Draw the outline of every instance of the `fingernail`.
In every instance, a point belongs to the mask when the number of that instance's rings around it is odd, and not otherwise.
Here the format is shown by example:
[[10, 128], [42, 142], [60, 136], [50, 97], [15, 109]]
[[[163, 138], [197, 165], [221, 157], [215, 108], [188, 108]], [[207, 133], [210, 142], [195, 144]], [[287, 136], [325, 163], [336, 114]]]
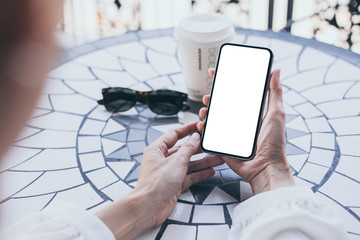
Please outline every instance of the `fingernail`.
[[196, 132], [191, 135], [191, 140], [195, 142], [198, 142], [200, 139], [200, 134]]

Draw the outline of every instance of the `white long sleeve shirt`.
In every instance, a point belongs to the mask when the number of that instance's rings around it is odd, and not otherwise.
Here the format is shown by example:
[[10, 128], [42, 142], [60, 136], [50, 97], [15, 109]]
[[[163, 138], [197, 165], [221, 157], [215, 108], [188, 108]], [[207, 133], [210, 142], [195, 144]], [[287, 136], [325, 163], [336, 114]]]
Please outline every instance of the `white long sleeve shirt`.
[[[233, 224], [227, 240], [339, 240], [347, 239], [344, 227], [341, 221], [327, 205], [316, 200], [314, 195], [311, 190], [305, 187], [286, 187], [263, 193], [254, 196], [244, 202], [240, 203], [234, 210], [233, 215]], [[97, 239], [108, 240], [113, 240], [115, 239], [112, 233], [103, 222], [94, 215], [65, 204], [60, 207], [47, 209], [39, 213], [32, 214], [21, 220], [8, 229], [0, 239], [5, 240], [65, 240], [93, 240]]]

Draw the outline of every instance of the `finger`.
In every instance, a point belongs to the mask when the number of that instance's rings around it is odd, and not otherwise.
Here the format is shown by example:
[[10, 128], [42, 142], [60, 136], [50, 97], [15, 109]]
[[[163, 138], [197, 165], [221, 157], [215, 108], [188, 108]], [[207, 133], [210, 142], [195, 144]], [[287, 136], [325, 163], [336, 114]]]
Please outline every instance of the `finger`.
[[195, 154], [199, 150], [200, 146], [200, 134], [196, 133], [195, 133], [183, 144], [182, 144], [178, 151], [176, 153], [177, 157], [175, 158], [183, 162], [184, 164], [188, 162], [191, 156]]
[[211, 95], [204, 95], [202, 100], [203, 104], [207, 106], [209, 104], [210, 96]]
[[[167, 156], [169, 156], [175, 153], [180, 149], [181, 145], [175, 145], [175, 146], [168, 150], [168, 152]], [[197, 152], [193, 153], [196, 154], [203, 153], [202, 149], [200, 147]]]
[[205, 158], [195, 161], [189, 163], [188, 168], [188, 174], [191, 173], [201, 171], [205, 169], [211, 168], [217, 166], [218, 166], [224, 163], [224, 160], [219, 156], [213, 156]]
[[199, 111], [199, 115], [201, 119], [205, 119], [207, 112], [207, 108], [205, 107], [201, 108]]
[[211, 177], [215, 174], [215, 170], [213, 168], [209, 168], [201, 171], [188, 174], [185, 178], [183, 183], [182, 188], [183, 191], [195, 184], [207, 179]]
[[182, 126], [178, 128], [169, 130], [169, 131], [164, 134], [159, 138], [152, 144], [148, 147], [157, 147], [164, 155], [168, 155], [168, 150], [172, 148], [176, 143], [178, 140], [183, 138], [197, 131], [197, 122], [195, 122], [190, 124]]
[[280, 81], [280, 70], [275, 70], [272, 75], [271, 77], [269, 95], [269, 110], [273, 109], [271, 110], [283, 109], [283, 100], [282, 89]]
[[209, 68], [208, 70], [208, 74], [211, 79], [213, 79], [214, 74], [215, 70], [214, 68]]
[[204, 127], [204, 123], [205, 125], [204, 121], [199, 121], [197, 124], [197, 126], [198, 132], [202, 132]]

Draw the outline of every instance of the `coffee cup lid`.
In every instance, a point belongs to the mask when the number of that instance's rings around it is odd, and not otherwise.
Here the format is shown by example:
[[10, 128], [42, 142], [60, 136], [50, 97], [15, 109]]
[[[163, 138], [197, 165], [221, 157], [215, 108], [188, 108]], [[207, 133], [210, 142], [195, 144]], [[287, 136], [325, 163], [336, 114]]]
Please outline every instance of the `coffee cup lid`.
[[211, 13], [207, 13], [203, 14], [193, 14], [189, 16], [182, 19], [179, 25], [175, 28], [174, 35], [175, 39], [182, 44], [197, 47], [213, 47], [218, 46], [225, 42], [229, 41], [233, 38], [234, 34], [234, 28], [228, 20], [228, 19], [223, 16], [219, 14]]

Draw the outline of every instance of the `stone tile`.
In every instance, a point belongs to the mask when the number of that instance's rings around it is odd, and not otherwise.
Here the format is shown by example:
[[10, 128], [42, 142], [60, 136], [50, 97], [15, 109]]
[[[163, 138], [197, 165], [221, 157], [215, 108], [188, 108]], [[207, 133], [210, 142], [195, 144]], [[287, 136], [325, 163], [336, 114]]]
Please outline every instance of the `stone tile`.
[[311, 132], [332, 132], [332, 130], [329, 125], [327, 121], [324, 117], [317, 117], [319, 118], [305, 119], [306, 124]]
[[192, 221], [194, 223], [225, 223], [224, 213], [223, 206], [209, 205], [195, 205], [193, 218]]
[[163, 136], [163, 132], [157, 130], [152, 128], [149, 128], [147, 134], [147, 140], [149, 144], [150, 144], [160, 137], [162, 134]]
[[107, 111], [103, 105], [100, 105], [96, 107], [88, 116], [90, 118], [99, 120], [106, 121], [112, 116], [112, 113]]
[[114, 70], [121, 70], [123, 69], [119, 63], [117, 57], [112, 54], [111, 54], [104, 50], [98, 50], [100, 51], [95, 51], [85, 55], [78, 57], [74, 59], [74, 62], [87, 66], [98, 68]]
[[19, 133], [15, 140], [16, 141], [22, 140], [29, 137], [41, 132], [41, 129], [25, 126], [20, 132], [20, 135]]
[[300, 116], [291, 121], [285, 124], [286, 128], [288, 128], [303, 132], [308, 133], [309, 131], [307, 126], [304, 121], [304, 119]]
[[318, 147], [330, 149], [334, 149], [335, 147], [335, 135], [332, 133], [313, 133], [312, 136], [312, 146], [314, 147]]
[[130, 155], [127, 147], [126, 146], [122, 148], [117, 151], [114, 152], [107, 156], [105, 157], [107, 158], [114, 159], [127, 160], [131, 160], [131, 156]]
[[77, 205], [84, 209], [86, 209], [102, 202], [103, 200], [93, 188], [88, 183], [65, 191], [59, 192], [52, 201], [47, 207], [51, 207], [52, 205], [53, 204], [59, 201], [72, 203]]
[[87, 119], [81, 128], [79, 132], [79, 134], [84, 135], [100, 135], [100, 134], [104, 128], [105, 124], [105, 122], [104, 121], [100, 121], [96, 120]]
[[179, 199], [185, 201], [195, 203], [196, 201], [194, 197], [189, 189], [188, 189], [183, 192], [182, 193], [179, 197]]
[[345, 99], [343, 100], [335, 101], [319, 104], [316, 106], [329, 118], [334, 118], [352, 116], [356, 116], [359, 114], [360, 110], [360, 99]]
[[137, 83], [133, 85], [131, 85], [131, 89], [133, 89], [137, 91], [144, 91], [142, 92], [150, 91], [153, 89], [149, 87], [149, 86], [142, 82], [139, 83]]
[[293, 89], [299, 92], [300, 92], [307, 89], [322, 85], [323, 83], [323, 79], [325, 75], [326, 71], [326, 69], [321, 69], [317, 70], [309, 71], [297, 74], [287, 79], [282, 81], [282, 84], [291, 89]]
[[127, 134], [129, 132], [125, 131], [119, 131], [121, 132], [112, 133], [114, 134], [109, 134], [105, 136], [102, 136], [104, 137], [102, 138], [109, 139], [121, 142], [126, 142]]
[[191, 213], [193, 206], [192, 204], [187, 204], [179, 202], [177, 202], [174, 209], [171, 214], [168, 218], [169, 219], [181, 222], [189, 223]]
[[252, 195], [253, 197], [253, 194], [250, 184], [246, 182], [240, 181], [240, 197], [241, 201], [243, 201], [251, 197]]
[[323, 179], [328, 170], [328, 168], [314, 164], [310, 163], [306, 163], [299, 174], [297, 175], [300, 177], [307, 180], [317, 184], [319, 184]]
[[196, 226], [183, 225], [173, 224], [168, 224], [163, 234], [161, 239], [164, 240], [181, 240], [185, 239], [194, 240], [196, 239]]
[[[300, 95], [295, 92], [291, 90], [283, 94], [284, 100], [284, 102], [292, 106], [302, 103], [306, 102], [306, 99]], [[289, 112], [287, 111], [286, 111], [287, 113]], [[286, 108], [285, 110], [287, 110]], [[291, 114], [290, 112], [289, 114]]]
[[84, 183], [83, 179], [78, 168], [63, 170], [56, 171], [46, 172], [39, 178], [34, 182], [23, 190], [16, 194], [16, 197], [20, 197], [33, 196], [43, 194], [47, 194], [69, 189], [75, 187]]
[[360, 156], [360, 150], [359, 146], [360, 142], [360, 136], [356, 135], [358, 136], [342, 136], [336, 137], [336, 139], [339, 145], [341, 154], [349, 155]]
[[134, 155], [136, 154], [143, 153], [143, 152], [146, 147], [146, 146], [145, 142], [141, 141], [137, 142], [129, 142], [128, 141], [127, 146], [129, 150], [130, 155]]
[[335, 152], [333, 151], [322, 149], [314, 148], [314, 146], [311, 150], [311, 151], [308, 158], [308, 162], [316, 163], [317, 164], [330, 168], [333, 162], [334, 158]]
[[190, 112], [179, 112], [178, 115], [178, 119], [179, 123], [183, 124], [185, 124], [183, 125], [188, 124], [199, 121], [200, 119], [198, 115]]
[[[47, 79], [45, 83], [45, 85], [41, 92], [44, 94], [74, 94], [75, 92], [67, 86], [66, 86], [62, 80], [51, 79]], [[94, 82], [96, 81], [91, 81]]]
[[56, 130], [65, 131], [78, 131], [81, 123], [82, 123], [83, 119], [83, 117], [72, 114], [63, 113], [57, 112], [51, 112], [51, 113], [30, 119], [27, 124], [34, 127], [42, 129]]
[[294, 109], [298, 112], [305, 118], [309, 118], [318, 117], [323, 115], [314, 105], [308, 102], [307, 102], [300, 105], [295, 106]]
[[39, 117], [43, 115], [45, 115], [51, 113], [51, 111], [49, 110], [47, 110], [35, 108], [32, 112], [30, 118]]
[[[280, 69], [280, 77], [281, 81], [285, 80], [290, 77], [293, 76], [294, 76], [298, 73], [297, 70], [297, 65], [298, 59], [297, 57], [294, 57], [280, 61], [277, 61], [273, 64], [272, 69]], [[276, 54], [275, 56], [275, 60], [277, 58]]]
[[211, 225], [205, 226], [207, 225], [202, 225], [198, 226], [197, 240], [211, 240], [224, 239], [225, 236], [228, 236], [229, 230], [230, 232], [229, 226], [224, 224], [225, 225]]
[[340, 158], [339, 162], [335, 170], [338, 172], [343, 174], [360, 182], [360, 176], [359, 172], [360, 166], [360, 157], [347, 156], [343, 155]]
[[301, 154], [299, 155], [295, 155], [287, 156], [287, 160], [291, 166], [295, 170], [298, 172], [299, 172], [305, 163], [309, 155], [307, 154]]
[[277, 39], [272, 39], [271, 42], [271, 48], [274, 54], [276, 62], [282, 59], [288, 58], [292, 56], [296, 56], [296, 58], [302, 49], [304, 47], [298, 44], [287, 41], [285, 41]]
[[52, 110], [53, 108], [51, 104], [50, 105], [49, 95], [41, 94], [39, 97], [37, 102], [36, 105], [37, 108], [46, 109]]
[[288, 139], [288, 143], [289, 142], [303, 150], [307, 152], [311, 151], [310, 150], [311, 138], [311, 134], [309, 134], [307, 135], [291, 139]]
[[[142, 81], [149, 79], [151, 79], [158, 76], [158, 73], [153, 69], [151, 65], [147, 63], [143, 63], [131, 61], [123, 59], [120, 59], [121, 63], [124, 67], [127, 72], [137, 79], [137, 80]], [[138, 70], [141, 69], [141, 71]]]
[[122, 179], [126, 179], [125, 178], [129, 173], [134, 166], [136, 162], [116, 161], [118, 162], [107, 162], [107, 163], [112, 170]]
[[174, 56], [176, 52], [177, 48], [177, 44], [174, 39], [168, 36], [164, 37], [155, 38], [147, 39], [142, 39], [141, 42], [146, 46], [159, 52]]
[[91, 152], [96, 151], [100, 151], [102, 150], [101, 145], [101, 140], [99, 136], [91, 136], [89, 137], [78, 137], [78, 152], [81, 153]]
[[342, 99], [349, 89], [353, 84], [353, 82], [347, 82], [343, 83], [329, 84], [318, 87], [313, 88], [302, 92], [302, 95], [308, 99], [313, 103], [316, 104], [329, 101]]
[[129, 181], [137, 180], [140, 172], [140, 165], [136, 166], [136, 167], [127, 178], [126, 180]]
[[81, 164], [81, 168], [83, 172], [86, 172], [100, 168], [105, 167], [105, 163], [104, 158], [101, 152], [94, 152], [96, 153], [83, 154], [79, 155], [80, 162]]
[[106, 156], [121, 148], [121, 147], [125, 145], [125, 143], [108, 139], [104, 138], [101, 139], [102, 144], [103, 152], [104, 150], [104, 155]]
[[302, 53], [300, 56], [299, 65], [299, 69], [302, 71], [317, 68], [325, 68], [327, 67], [336, 60], [335, 57], [334, 57], [319, 50], [309, 47], [307, 47]]
[[164, 133], [171, 129], [177, 128], [183, 126], [183, 125], [179, 123], [174, 123], [176, 124], [169, 124], [154, 126], [152, 126], [152, 128], [159, 131]]
[[[106, 87], [128, 87], [138, 82], [137, 81], [137, 80], [128, 73], [123, 71], [113, 71], [107, 70], [93, 69], [94, 74], [108, 86]], [[98, 92], [101, 93], [101, 88], [98, 88]]]
[[120, 199], [132, 191], [132, 187], [131, 189], [128, 185], [121, 181], [119, 181], [115, 183], [110, 185], [110, 186], [103, 188], [101, 191], [114, 201]]
[[359, 82], [355, 84], [354, 85], [346, 94], [345, 97], [348, 98], [359, 98], [360, 96], [360, 82]]
[[140, 116], [139, 116], [135, 118], [134, 119], [131, 124], [130, 127], [133, 129], [147, 129], [149, 121], [148, 119]]
[[360, 190], [360, 184], [350, 179], [335, 172], [331, 176], [327, 182], [320, 188], [320, 191], [324, 193], [340, 203], [345, 206], [358, 206], [359, 204]]
[[35, 180], [42, 175], [42, 172], [16, 172], [6, 171], [0, 174], [0, 188], [1, 186], [0, 201], [1, 201], [15, 194], [23, 189], [29, 185]]
[[95, 186], [99, 189], [103, 188], [119, 180], [118, 179], [111, 171], [110, 171], [108, 167], [104, 167], [104, 168], [87, 173], [86, 175]]
[[148, 49], [147, 54], [149, 62], [159, 74], [164, 75], [180, 72], [181, 72], [181, 69], [179, 65], [177, 60], [172, 56], [168, 56]]
[[240, 176], [233, 171], [234, 170], [227, 168], [229, 169], [227, 169], [220, 171], [222, 178], [224, 181], [225, 182], [230, 182], [235, 181], [240, 179]]
[[172, 83], [169, 78], [168, 76], [164, 76], [157, 78], [146, 81], [148, 82], [146, 83], [152, 87], [152, 89], [166, 89], [166, 87], [172, 85]]
[[297, 147], [290, 143], [287, 143], [286, 146], [286, 155], [288, 156], [292, 155], [307, 154], [307, 152]]
[[329, 122], [330, 124], [334, 129], [337, 135], [352, 135], [356, 134], [356, 135], [360, 134], [360, 117], [358, 116], [354, 117], [348, 117], [344, 118], [330, 119]]
[[216, 186], [213, 190], [207, 197], [203, 203], [204, 204], [217, 204], [228, 203], [237, 202], [237, 200], [232, 197], [217, 187]]
[[102, 133], [102, 135], [105, 135], [121, 131], [125, 129], [124, 125], [123, 127], [119, 122], [112, 120], [114, 119], [109, 119], [109, 120], [106, 125]]
[[102, 94], [101, 89], [109, 87], [109, 86], [100, 81], [95, 81], [91, 80], [93, 81], [68, 81], [67, 84], [78, 93], [95, 100], [98, 100], [103, 98]]
[[329, 70], [326, 78], [326, 82], [346, 81], [353, 80], [359, 80], [360, 72], [359, 68], [341, 59], [337, 59], [337, 61], [331, 66]]
[[227, 208], [230, 215], [231, 219], [233, 219], [233, 212], [235, 208], [240, 204], [238, 203], [233, 203], [235, 204], [230, 204], [226, 205]]
[[350, 232], [357, 233], [359, 232], [359, 221], [338, 203], [321, 193], [321, 188], [319, 193], [318, 191], [315, 195], [318, 199], [326, 204], [337, 214], [344, 224], [345, 228], [345, 230]]
[[145, 140], [146, 132], [146, 130], [134, 129], [130, 129], [128, 135], [127, 141], [138, 141]]
[[[13, 170], [22, 171], [44, 171], [59, 170], [69, 168], [73, 168], [78, 166], [77, 161], [76, 152], [75, 148], [71, 149], [45, 149], [40, 153], [19, 165], [13, 168]], [[21, 156], [22, 152], [17, 152], [15, 159]]]
[[295, 130], [293, 129], [287, 128], [285, 129], [286, 131], [286, 139], [289, 140], [300, 137], [307, 135], [309, 133], [307, 133], [300, 131]]
[[298, 115], [298, 112], [295, 111], [294, 108], [293, 108], [288, 104], [285, 102], [283, 102], [284, 108], [287, 115]]
[[49, 130], [44, 130], [44, 131], [20, 141], [15, 144], [17, 146], [27, 147], [34, 148], [68, 148], [75, 147], [76, 145], [76, 137], [77, 133], [75, 132], [64, 132]]
[[87, 67], [79, 65], [73, 62], [68, 62], [53, 70], [48, 74], [49, 77], [58, 79], [71, 80], [84, 80], [95, 79], [95, 78], [91, 73]]
[[84, 115], [88, 113], [94, 108], [98, 105], [97, 104], [96, 102], [78, 94], [74, 94], [76, 95], [52, 95], [50, 98], [53, 105], [54, 109], [58, 111], [72, 113]]
[[296, 176], [294, 176], [294, 181], [296, 186], [304, 186], [310, 188], [311, 188], [315, 185], [314, 184], [307, 181], [303, 179]]
[[29, 159], [30, 159], [42, 151], [39, 149], [24, 148], [13, 146], [8, 149], [8, 150], [6, 154], [2, 157], [2, 161], [0, 167], [0, 172], [2, 172], [11, 168], [15, 167], [21, 163]]
[[144, 62], [146, 61], [145, 52], [146, 49], [143, 45], [136, 41], [135, 41], [133, 42], [132, 42], [120, 44], [115, 45], [111, 47], [106, 48], [106, 50], [110, 53], [120, 57], [123, 58], [136, 61]]

